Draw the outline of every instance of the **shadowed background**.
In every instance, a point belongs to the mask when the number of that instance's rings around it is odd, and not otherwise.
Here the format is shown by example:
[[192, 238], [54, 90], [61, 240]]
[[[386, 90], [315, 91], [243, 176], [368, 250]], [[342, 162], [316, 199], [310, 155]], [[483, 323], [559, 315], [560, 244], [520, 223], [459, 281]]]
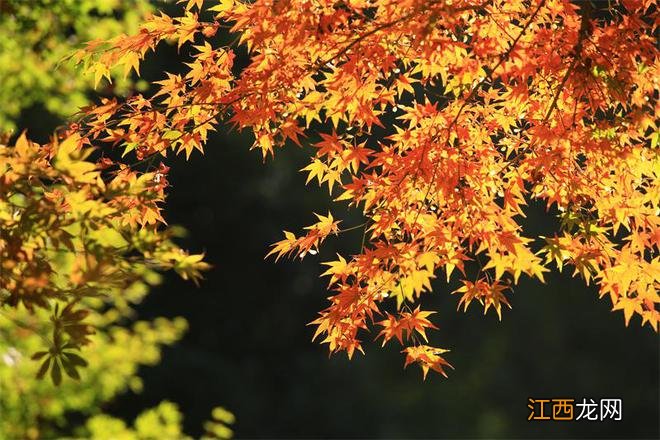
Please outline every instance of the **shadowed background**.
[[[598, 300], [596, 290], [567, 275], [549, 274], [545, 285], [524, 279], [510, 297], [513, 309], [504, 311], [501, 323], [493, 312], [483, 317], [481, 305], [473, 304], [467, 313], [456, 312], [458, 295], [448, 295], [455, 287], [438, 280], [432, 293], [423, 296], [424, 309], [439, 311], [433, 318], [441, 329], [430, 333], [432, 343], [452, 349], [447, 358], [456, 368], [447, 379], [431, 373], [425, 382], [417, 366], [403, 370], [403, 356], [396, 342], [382, 348], [365, 338], [366, 357], [358, 354], [349, 362], [344, 354], [328, 358], [326, 347], [310, 342], [314, 329], [305, 325], [327, 304], [326, 281], [318, 277], [322, 270], [318, 262], [330, 260], [336, 250], [345, 255], [360, 248], [361, 230], [330, 240], [318, 256], [307, 256], [302, 262], [263, 260], [269, 244], [280, 239], [281, 229], [294, 230], [312, 222], [311, 211], [326, 212], [328, 195], [314, 186], [304, 187], [304, 176], [296, 171], [306, 165], [306, 150], [291, 147], [263, 165], [258, 152], [247, 152], [251, 138], [220, 134], [209, 143], [205, 156], [172, 166], [172, 191], [167, 203], [167, 221], [185, 226], [191, 233], [185, 244], [195, 251], [204, 250], [214, 267], [198, 289], [172, 275], [150, 295], [141, 309], [142, 317], [183, 315], [190, 321], [190, 331], [181, 343], [166, 351], [161, 366], [144, 369], [145, 393], [120, 400], [112, 409], [125, 416], [164, 398], [178, 402], [186, 415], [186, 425], [194, 432], [214, 404], [222, 404], [237, 414], [236, 436], [243, 437], [584, 437], [655, 438], [658, 434], [658, 338], [649, 328], [640, 328], [638, 319], [625, 329], [622, 313], [611, 313], [609, 300]], [[622, 398], [624, 407], [622, 422], [528, 422], [527, 398]], [[526, 222], [532, 233], [550, 227], [555, 220], [536, 205]], [[347, 215], [343, 228], [360, 223]]]

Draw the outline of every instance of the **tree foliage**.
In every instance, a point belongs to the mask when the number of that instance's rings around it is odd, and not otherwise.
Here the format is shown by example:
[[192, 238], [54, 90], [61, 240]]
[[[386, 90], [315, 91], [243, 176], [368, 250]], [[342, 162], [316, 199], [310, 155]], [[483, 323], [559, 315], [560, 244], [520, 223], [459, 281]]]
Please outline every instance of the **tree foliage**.
[[[310, 143], [316, 150], [304, 170], [308, 179], [327, 187], [337, 206], [358, 209], [366, 221], [342, 229], [334, 214], [321, 215], [300, 234], [289, 233], [271, 249], [275, 257], [314, 255], [329, 236], [360, 227], [365, 238], [357, 253], [326, 262], [331, 304], [312, 323], [331, 352], [362, 350], [362, 335], [372, 328], [385, 343], [394, 338], [404, 345], [405, 363], [446, 374], [445, 349], [428, 345], [425, 330], [435, 327], [419, 303], [437, 275], [458, 280], [458, 307], [468, 308], [475, 301], [501, 315], [503, 305], [510, 307], [507, 295], [523, 275], [542, 281], [550, 266], [569, 267], [624, 313], [626, 326], [634, 315], [657, 331], [660, 275], [659, 164], [657, 144], [658, 52], [655, 42], [657, 8], [651, 0], [573, 3], [567, 0], [535, 0], [527, 2], [447, 0], [283, 0], [244, 2], [233, 0], [188, 0], [180, 17], [158, 13], [142, 24], [137, 33], [91, 42], [73, 57], [99, 83], [114, 69], [139, 73], [140, 62], [163, 41], [173, 41], [186, 59], [184, 74], [166, 74], [149, 95], [136, 94], [124, 100], [106, 99], [85, 111], [60, 142], [104, 152], [114, 148], [144, 164], [166, 155], [202, 151], [210, 133], [222, 121], [255, 134], [254, 146], [266, 158], [286, 144]], [[135, 215], [120, 213], [118, 223], [159, 235], [161, 187], [139, 190], [156, 198], [133, 196]], [[520, 223], [528, 204], [540, 200], [559, 221], [553, 236], [527, 236]], [[97, 180], [125, 180], [157, 183], [151, 168], [137, 173], [122, 160], [98, 159]], [[219, 45], [214, 37], [220, 30], [236, 38], [230, 45]], [[236, 52], [246, 50], [249, 58], [246, 67], [235, 64]]]
[[[0, 131], [15, 129], [22, 110], [39, 104], [56, 116], [69, 117], [75, 113], [77, 108], [86, 105], [88, 101], [86, 94], [92, 87], [92, 81], [80, 75], [71, 64], [61, 61], [70, 54], [72, 48], [92, 39], [106, 39], [120, 32], [134, 32], [144, 18], [153, 8], [148, 0], [30, 0], [1, 0], [0, 5], [0, 86]], [[111, 91], [117, 94], [126, 94], [136, 86], [131, 80], [118, 77]]]
[[[92, 149], [84, 147], [79, 136], [57, 138], [44, 147], [29, 141], [24, 133], [11, 142], [9, 136], [0, 135], [0, 415], [0, 438], [31, 439], [72, 435], [96, 438], [182, 438], [182, 416], [174, 404], [165, 402], [139, 415], [132, 427], [101, 412], [111, 401], [124, 392], [141, 392], [142, 384], [137, 368], [159, 363], [162, 347], [178, 341], [188, 326], [184, 318], [139, 321], [134, 308], [160, 280], [159, 270], [174, 269], [184, 276], [196, 279], [207, 264], [183, 251], [171, 241], [185, 232], [175, 226], [161, 231], [138, 226], [151, 221], [147, 206], [164, 197], [153, 180], [166, 179], [164, 166], [148, 175], [129, 172], [117, 180], [102, 177]], [[120, 2], [111, 0], [63, 1], [25, 1], [0, 0], [0, 132], [13, 127], [22, 109], [39, 104], [57, 115], [71, 115], [88, 102], [85, 95], [94, 83], [63, 59], [82, 41], [134, 30], [150, 7], [147, 1]], [[231, 414], [219, 408], [206, 428], [208, 436], [230, 438]], [[103, 89], [104, 93], [122, 94], [135, 86], [131, 78], [118, 78], [119, 83]], [[71, 412], [89, 419], [78, 427]], [[118, 214], [134, 212], [121, 220]]]
[[61, 142], [55, 141], [43, 148], [21, 136], [12, 148], [0, 144], [0, 227], [0, 254], [1, 258], [0, 287], [4, 306], [22, 306], [31, 312], [36, 307], [52, 309], [48, 350], [35, 353], [34, 358], [42, 361], [41, 376], [50, 370], [53, 383], [59, 384], [63, 373], [78, 378], [76, 367], [83, 365], [74, 351], [89, 343], [93, 328], [85, 320], [90, 312], [82, 306], [89, 299], [100, 298], [111, 303], [130, 301], [130, 287], [145, 280], [152, 269], [174, 269], [184, 277], [196, 280], [208, 265], [201, 261], [203, 255], [189, 255], [170, 240], [174, 231], [142, 227], [162, 220], [157, 205], [163, 198], [163, 188], [166, 183], [163, 170], [139, 174], [126, 167], [111, 180], [103, 180], [98, 165], [84, 159], [91, 154], [90, 148], [83, 148], [82, 139], [75, 133]]
[[[140, 365], [154, 365], [160, 360], [160, 347], [178, 341], [188, 324], [181, 317], [173, 320], [159, 318], [152, 322], [137, 321], [128, 329], [125, 325], [136, 318], [133, 308], [160, 279], [157, 270], [173, 269], [185, 278], [197, 280], [208, 265], [202, 261], [202, 255], [190, 255], [174, 244], [171, 238], [182, 233], [177, 227], [164, 230], [145, 227], [157, 221], [156, 203], [161, 200], [166, 178], [153, 182], [162, 170], [138, 175], [127, 168], [114, 179], [104, 181], [97, 166], [86, 159], [91, 151], [82, 147], [76, 134], [42, 147], [29, 141], [23, 134], [11, 148], [0, 144], [0, 291], [3, 306], [0, 310], [0, 350], [3, 362], [0, 366], [0, 409], [4, 417], [0, 436], [12, 438], [35, 438], [59, 435], [67, 425], [65, 415], [72, 411], [92, 416], [79, 434], [100, 438], [181, 437], [180, 414], [173, 405], [164, 403], [138, 417], [135, 428], [131, 430], [121, 421], [99, 413], [99, 407], [124, 391], [140, 391], [142, 385], [136, 371]], [[224, 439], [232, 434], [226, 424], [209, 422], [213, 434]], [[62, 383], [65, 375], [77, 380]], [[51, 381], [34, 381], [48, 375]]]

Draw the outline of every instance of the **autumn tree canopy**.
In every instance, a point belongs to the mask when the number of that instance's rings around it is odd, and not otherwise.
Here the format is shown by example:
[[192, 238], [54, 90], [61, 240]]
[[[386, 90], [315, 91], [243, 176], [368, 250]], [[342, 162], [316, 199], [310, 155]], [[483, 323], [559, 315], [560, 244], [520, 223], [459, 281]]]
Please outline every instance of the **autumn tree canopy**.
[[[206, 267], [199, 257], [171, 248], [162, 231], [168, 155], [203, 151], [210, 132], [225, 124], [254, 133], [254, 146], [266, 161], [284, 146], [312, 144], [316, 151], [302, 172], [329, 190], [335, 202], [299, 233], [286, 232], [268, 255], [301, 257], [317, 253], [325, 240], [346, 230], [363, 229], [360, 251], [324, 263], [330, 293], [329, 304], [314, 321], [317, 336], [333, 352], [362, 350], [363, 338], [371, 333], [384, 344], [393, 339], [402, 344], [406, 363], [444, 374], [449, 365], [443, 348], [429, 346], [425, 331], [436, 327], [420, 303], [435, 277], [456, 278], [461, 286], [454, 293], [462, 310], [477, 302], [501, 316], [503, 306], [511, 307], [507, 295], [524, 275], [543, 281], [546, 271], [566, 268], [599, 288], [599, 294], [624, 314], [626, 326], [634, 316], [657, 332], [660, 273], [660, 200], [657, 110], [658, 87], [657, 8], [652, 0], [623, 0], [618, 2], [406, 0], [280, 0], [245, 2], [234, 0], [184, 0], [185, 14], [173, 17], [159, 12], [143, 23], [136, 34], [92, 41], [71, 57], [100, 84], [110, 80], [113, 68], [138, 75], [141, 61], [163, 41], [177, 45], [185, 74], [164, 73], [148, 95], [136, 94], [124, 100], [106, 99], [81, 111], [80, 117], [50, 143], [31, 152], [63, 174], [42, 176], [62, 183], [67, 191], [45, 193], [38, 210], [59, 210], [54, 221], [87, 212], [105, 219], [99, 223], [123, 236], [122, 243], [96, 243], [116, 248], [111, 255], [136, 256], [194, 278]], [[31, 278], [9, 272], [9, 300], [39, 305], [48, 299], [72, 299], [72, 294], [38, 271]], [[528, 203], [541, 200], [560, 221], [553, 236], [529, 236], [520, 225]], [[26, 253], [7, 238], [0, 238], [3, 259], [25, 265], [48, 263], [42, 247], [54, 239], [66, 247], [66, 233], [58, 237], [46, 236]], [[15, 165], [0, 156], [4, 200], [15, 196]], [[338, 219], [347, 208], [361, 210], [363, 224], [343, 224]], [[6, 223], [22, 217], [25, 207], [13, 204], [18, 213], [0, 218]], [[103, 277], [103, 259], [86, 266]], [[247, 51], [247, 66], [234, 63], [240, 52]], [[231, 35], [231, 45], [217, 44], [219, 34]], [[11, 151], [31, 151], [24, 138]]]

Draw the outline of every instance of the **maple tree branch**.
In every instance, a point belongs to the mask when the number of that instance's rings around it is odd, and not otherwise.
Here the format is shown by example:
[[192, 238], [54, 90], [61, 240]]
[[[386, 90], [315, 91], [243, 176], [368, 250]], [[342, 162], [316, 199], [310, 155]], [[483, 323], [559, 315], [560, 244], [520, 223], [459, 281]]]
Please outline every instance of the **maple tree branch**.
[[[577, 42], [572, 52], [573, 56], [573, 60], [564, 75], [557, 89], [554, 94], [550, 105], [544, 117], [541, 122], [542, 125], [547, 123], [558, 102], [558, 99], [566, 84], [570, 76], [577, 65], [583, 46], [584, 41], [588, 40], [590, 32], [590, 26], [589, 19], [591, 15], [592, 9], [588, 1], [585, 7], [580, 14], [582, 19]], [[534, 145], [528, 144], [523, 150], [518, 153], [501, 168], [500, 171], [510, 164], [514, 163], [526, 154], [533, 151]], [[556, 180], [555, 175], [549, 174], [552, 178]]]
[[364, 222], [357, 225], [350, 227], [338, 230], [336, 233], [342, 233], [351, 231], [356, 229], [363, 228], [367, 223], [368, 222]]
[[[411, 18], [420, 13], [426, 12], [432, 6], [438, 4], [441, 0], [435, 0], [426, 4], [421, 9], [413, 11], [395, 20], [384, 23], [357, 37], [328, 60], [317, 62], [316, 68], [306, 72], [306, 74], [313, 72], [317, 73], [321, 69], [328, 63], [332, 62], [344, 55], [354, 46], [377, 32], [384, 30], [403, 22]], [[254, 92], [242, 95], [227, 103], [223, 103], [220, 108], [207, 119], [194, 125], [193, 129], [197, 128], [211, 122], [222, 113], [228, 110], [231, 105], [255, 94]], [[456, 8], [448, 7], [447, 10], [453, 13], [485, 8], [493, 0], [487, 0], [479, 4], [460, 7]], [[174, 108], [183, 108], [195, 106], [215, 106], [215, 103], [200, 103], [190, 102], [190, 103], [169, 107], [163, 107], [167, 110]], [[129, 167], [133, 167], [151, 160], [153, 156], [161, 153], [161, 151], [154, 151], [154, 152], [135, 162], [128, 165]], [[151, 108], [134, 114], [136, 115], [147, 114], [155, 110]], [[169, 141], [173, 143], [182, 138], [184, 133]], [[130, 103], [121, 103], [118, 110], [126, 106], [130, 106]]]
[[578, 36], [578, 40], [572, 52], [572, 61], [565, 73], [552, 99], [551, 104], [547, 111], [542, 123], [546, 123], [556, 106], [558, 101], [559, 96], [580, 59], [584, 41], [588, 38], [590, 25], [589, 21], [592, 9], [590, 2], [586, 2], [581, 13], [581, 24]]
[[[424, 7], [419, 10], [415, 10], [395, 20], [384, 23], [359, 36], [329, 59], [318, 63], [322, 66], [332, 62], [344, 55], [354, 46], [370, 36], [376, 33], [406, 21], [418, 14], [425, 12], [435, 5], [441, 2], [438, 0], [433, 0], [424, 5]], [[453, 13], [462, 12], [483, 8], [492, 2], [492, 0], [488, 0], [476, 5], [465, 6], [457, 8], [447, 7], [448, 11]]]
[[[525, 33], [538, 14], [540, 10], [545, 4], [547, 0], [541, 0], [537, 7], [531, 15], [518, 35], [512, 42], [507, 50], [500, 57], [497, 63], [490, 72], [486, 72], [486, 76], [482, 79], [473, 87], [468, 95], [464, 100], [457, 113], [450, 123], [447, 128], [447, 137], [445, 143], [449, 142], [449, 138], [452, 128], [454, 127], [463, 111], [470, 101], [476, 96], [477, 92], [487, 79], [491, 80], [494, 73], [509, 57], [517, 45], [519, 41]], [[423, 203], [427, 201], [434, 181], [436, 177], [439, 167], [440, 161], [436, 161], [430, 182], [427, 188]], [[432, 138], [430, 142], [425, 144], [420, 159], [419, 169], [421, 162], [427, 153], [428, 145], [439, 137], [439, 133]], [[413, 226], [416, 225], [418, 218], [421, 213], [421, 208], [417, 210]], [[415, 185], [418, 174], [416, 171], [412, 184]]]
[[[539, 4], [529, 18], [519, 34], [509, 47], [500, 57], [499, 61], [490, 72], [486, 72], [486, 76], [474, 86], [459, 109], [457, 114], [447, 128], [447, 143], [452, 128], [457, 122], [462, 112], [467, 105], [476, 95], [477, 91], [481, 86], [488, 79], [492, 80], [492, 76], [497, 69], [506, 61], [518, 43], [538, 14], [540, 10], [545, 4], [547, 0], [541, 0]], [[434, 181], [436, 177], [440, 162], [438, 160], [434, 166], [432, 177], [423, 200], [422, 205], [427, 201]], [[385, 281], [370, 294], [373, 296], [379, 293], [391, 282], [399, 275], [392, 274]], [[415, 227], [421, 213], [421, 207], [417, 209], [411, 229]], [[422, 154], [420, 157], [420, 166], [428, 148], [429, 142], [423, 148]], [[405, 174], [397, 185], [400, 189], [402, 183], [406, 176]], [[416, 171], [414, 178], [413, 185], [419, 175]], [[432, 139], [437, 140], [439, 134], [436, 134]]]

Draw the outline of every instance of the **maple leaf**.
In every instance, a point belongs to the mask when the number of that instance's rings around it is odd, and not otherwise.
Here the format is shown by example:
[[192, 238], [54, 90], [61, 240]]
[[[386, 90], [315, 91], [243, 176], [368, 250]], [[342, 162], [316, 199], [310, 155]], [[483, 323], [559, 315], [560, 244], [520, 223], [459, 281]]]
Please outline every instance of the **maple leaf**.
[[[177, 29], [178, 38], [177, 43], [178, 49], [187, 42], [191, 42], [194, 41], [195, 36], [199, 29], [198, 17], [196, 13], [186, 12], [185, 16], [178, 19], [179, 25]], [[192, 0], [189, 4], [195, 1], [200, 1], [198, 0]]]
[[622, 297], [617, 302], [614, 306], [612, 310], [622, 310], [624, 314], [626, 327], [628, 325], [630, 320], [633, 314], [636, 313], [642, 314], [642, 303], [638, 298]]
[[338, 260], [329, 262], [321, 263], [330, 267], [320, 276], [325, 276], [330, 275], [331, 277], [329, 284], [331, 285], [341, 279], [345, 279], [348, 275], [348, 266], [347, 262], [341, 255], [337, 254]]
[[498, 316], [501, 321], [501, 308], [502, 304], [511, 307], [507, 299], [502, 292], [509, 287], [497, 281], [489, 282], [483, 278], [474, 283], [466, 280], [463, 281], [463, 286], [451, 293], [464, 293], [459, 301], [457, 309], [462, 305], [465, 312], [471, 302], [476, 298], [484, 307], [484, 315], [492, 305]]
[[319, 185], [324, 181], [324, 176], [328, 167], [324, 163], [317, 159], [316, 158], [313, 162], [300, 170], [301, 171], [309, 171], [309, 173], [305, 183], [309, 183], [312, 179], [317, 178]]
[[435, 325], [430, 322], [427, 317], [436, 312], [422, 311], [417, 307], [413, 312], [400, 312], [398, 318], [389, 314], [386, 314], [387, 319], [375, 323], [384, 327], [377, 337], [383, 336], [383, 340], [382, 345], [384, 346], [386, 342], [395, 336], [402, 345], [404, 336], [410, 339], [415, 331], [427, 342], [425, 330], [427, 328], [438, 329]]
[[394, 336], [398, 340], [400, 344], [403, 344], [403, 339], [404, 325], [392, 315], [386, 313], [387, 319], [377, 322], [377, 324], [382, 326], [385, 328], [379, 333], [378, 337], [382, 336], [383, 338], [382, 347], [386, 344], [388, 340], [392, 339]]
[[442, 354], [448, 352], [449, 350], [437, 348], [425, 345], [419, 345], [417, 346], [407, 347], [401, 352], [406, 354], [405, 367], [413, 363], [417, 363], [422, 370], [424, 379], [426, 379], [429, 370], [435, 371], [446, 377], [448, 377], [444, 370], [446, 367], [453, 368], [441, 355]]
[[283, 256], [289, 254], [294, 248], [295, 244], [297, 241], [296, 235], [288, 231], [284, 231], [285, 239], [277, 242], [273, 245], [273, 249], [267, 254], [265, 258], [271, 255], [276, 254], [276, 261]]
[[185, 10], [186, 8], [186, 12], [194, 7], [201, 11], [204, 0], [180, 0], [176, 2], [179, 3], [186, 3]]
[[335, 221], [330, 211], [327, 216], [324, 216], [319, 214], [315, 214], [319, 221], [315, 224], [311, 226], [305, 227], [305, 229], [312, 230], [318, 230], [321, 236], [326, 236], [332, 233], [336, 233], [338, 230], [338, 224], [342, 221]]
[[405, 312], [401, 314], [403, 322], [410, 335], [414, 331], [420, 334], [425, 341], [427, 341], [425, 330], [426, 328], [437, 329], [435, 325], [430, 322], [427, 318], [436, 312], [426, 311], [420, 311], [419, 306], [412, 312]]

